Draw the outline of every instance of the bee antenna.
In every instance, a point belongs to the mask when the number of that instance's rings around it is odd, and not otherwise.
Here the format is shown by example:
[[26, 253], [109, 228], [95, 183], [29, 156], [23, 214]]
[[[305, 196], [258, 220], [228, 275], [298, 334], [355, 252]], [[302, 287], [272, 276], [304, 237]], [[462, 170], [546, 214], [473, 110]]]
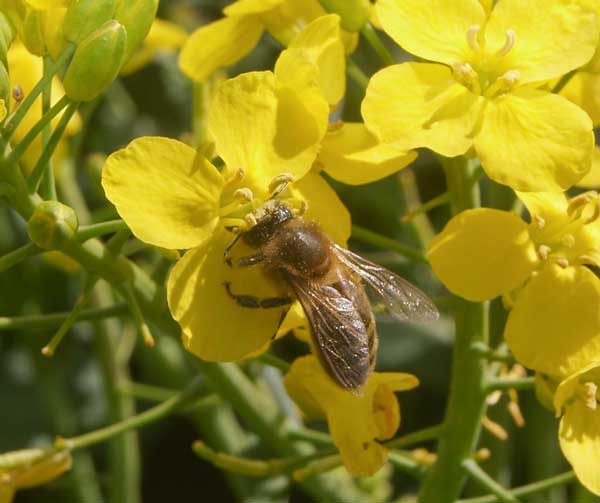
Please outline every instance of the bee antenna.
[[227, 246], [224, 251], [224, 257], [227, 257], [232, 249], [241, 237], [241, 233], [238, 233], [234, 238]]

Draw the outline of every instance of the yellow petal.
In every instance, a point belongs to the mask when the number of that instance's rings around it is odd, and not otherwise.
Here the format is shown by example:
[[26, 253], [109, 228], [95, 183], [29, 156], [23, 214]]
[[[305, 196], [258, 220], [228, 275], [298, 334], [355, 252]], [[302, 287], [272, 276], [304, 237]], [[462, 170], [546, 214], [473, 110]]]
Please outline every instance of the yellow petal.
[[524, 365], [537, 371], [552, 375], [566, 376], [599, 359], [600, 355], [600, 280], [586, 267], [568, 267], [564, 269], [557, 265], [547, 264], [525, 287], [519, 294], [506, 324], [504, 336], [516, 359]]
[[244, 183], [255, 190], [264, 192], [272, 178], [282, 173], [291, 173], [298, 179], [309, 171], [316, 156], [327, 123], [328, 107], [326, 102], [321, 98], [317, 89], [308, 88], [299, 93], [290, 87], [280, 84], [271, 72], [249, 72], [224, 82], [217, 88], [209, 114], [208, 123], [209, 130], [215, 139], [217, 151], [230, 169], [243, 168], [247, 173]]
[[600, 188], [600, 149], [595, 145], [592, 160], [592, 166], [590, 170], [576, 185], [577, 187], [586, 188], [593, 188], [597, 189]]
[[426, 60], [441, 62], [450, 65], [467, 60], [472, 50], [468, 45], [467, 34], [470, 27], [474, 25], [484, 26], [486, 18], [482, 5], [476, 0], [379, 0], [376, 5], [378, 16], [385, 31], [402, 47], [409, 52]]
[[227, 16], [244, 16], [254, 14], [262, 14], [282, 4], [285, 0], [239, 0], [223, 8], [223, 13]]
[[139, 49], [134, 53], [132, 57], [124, 66], [121, 70], [121, 75], [127, 75], [133, 73], [143, 67], [151, 61], [154, 56], [160, 53], [174, 52], [184, 44], [187, 38], [186, 32], [176, 24], [157, 18], [153, 22], [149, 32]]
[[499, 74], [512, 70], [519, 71], [519, 83], [538, 82], [555, 78], [583, 65], [593, 56], [598, 40], [598, 28], [595, 13], [576, 2], [566, 2], [562, 0], [497, 0], [485, 29], [486, 49], [493, 53], [501, 49], [506, 42], [506, 30], [510, 29], [514, 31], [516, 38], [513, 48], [500, 60]]
[[594, 126], [600, 125], [600, 75], [592, 73], [582, 72], [577, 72], [566, 85], [561, 92], [562, 95], [574, 103], [580, 106], [591, 118]]
[[480, 208], [462, 212], [449, 221], [444, 230], [431, 241], [428, 251], [428, 256], [433, 270], [448, 289], [454, 293], [472, 301], [480, 301], [492, 299], [517, 287], [524, 282], [533, 270], [538, 260], [532, 243], [529, 236], [527, 224], [515, 214], [494, 209]]
[[522, 88], [488, 102], [482, 126], [474, 142], [475, 149], [488, 176], [499, 183], [506, 184], [515, 190], [559, 192], [567, 189], [576, 183], [590, 170], [594, 140], [591, 120], [581, 109], [560, 96], [529, 88]]
[[394, 435], [398, 428], [400, 418], [397, 399], [392, 391], [411, 389], [418, 384], [418, 380], [410, 374], [396, 373], [373, 373], [360, 396], [342, 389], [331, 381], [323, 371], [314, 356], [306, 356], [295, 360], [284, 381], [288, 390], [294, 399], [302, 396], [302, 401], [311, 400], [325, 410], [331, 434], [349, 472], [355, 476], [369, 476], [376, 472], [387, 460], [387, 450], [377, 442], [377, 439], [387, 439]]
[[564, 193], [532, 192], [517, 192], [516, 194], [526, 207], [531, 217], [540, 216], [547, 222], [544, 223], [552, 225], [554, 221], [564, 219], [567, 213], [568, 204], [567, 199]]
[[335, 14], [330, 14], [319, 18], [307, 25], [294, 39], [288, 48], [281, 53], [276, 63], [274, 72], [278, 79], [284, 82], [292, 81], [295, 77], [295, 73], [306, 64], [314, 65], [317, 69], [317, 79], [320, 90], [327, 102], [333, 106], [337, 105], [344, 96], [346, 79], [345, 70], [345, 56], [344, 47], [340, 35], [340, 18]]
[[271, 35], [283, 45], [287, 47], [293, 39], [307, 24], [321, 16], [327, 14], [318, 0], [283, 0], [277, 7], [268, 11], [263, 13], [261, 17]]
[[263, 32], [264, 27], [258, 16], [243, 16], [227, 17], [199, 28], [192, 34], [184, 45], [181, 52], [179, 62], [180, 69], [191, 79], [198, 82], [203, 82], [214, 72], [220, 68], [232, 65], [241, 59], [255, 47]]
[[[224, 262], [223, 251], [233, 236], [222, 229], [203, 246], [189, 251], [177, 263], [170, 274], [167, 286], [167, 293], [169, 308], [174, 318], [181, 325], [185, 348], [200, 358], [210, 361], [232, 361], [241, 359], [260, 349], [271, 340], [276, 331], [282, 308], [266, 309], [254, 309], [241, 307], [227, 294], [223, 283], [229, 281], [234, 294], [268, 297], [279, 296], [286, 291], [277, 288], [269, 279], [261, 266], [233, 269]], [[233, 259], [255, 252], [240, 242], [232, 251]]]
[[307, 202], [307, 208], [306, 212], [303, 216], [304, 219], [318, 223], [325, 232], [335, 243], [345, 246], [350, 236], [351, 230], [351, 221], [349, 213], [335, 192], [325, 180], [318, 173], [309, 173], [293, 185], [293, 190], [296, 196]]
[[557, 417], [561, 416], [564, 408], [569, 406], [573, 400], [580, 400], [587, 401], [587, 392], [585, 388], [585, 383], [600, 383], [600, 366], [597, 362], [593, 362], [570, 375], [558, 384], [556, 389], [553, 400], [554, 409]]
[[119, 213], [140, 240], [165, 248], [184, 249], [200, 245], [209, 238], [218, 222], [219, 200], [224, 180], [214, 166], [200, 156], [196, 157], [194, 150], [179, 141], [160, 137], [142, 137], [131, 142], [127, 147], [112, 154], [106, 161], [102, 175], [102, 184], [108, 198], [116, 207]]
[[575, 399], [566, 409], [559, 426], [559, 439], [562, 452], [572, 466], [579, 481], [590, 491], [596, 495], [600, 495], [600, 471], [598, 467], [600, 463], [600, 407], [593, 410], [587, 408], [583, 402]]
[[318, 160], [327, 174], [340, 182], [352, 185], [359, 185], [369, 183], [383, 178], [399, 171], [414, 161], [417, 156], [417, 152], [400, 150], [392, 145], [379, 143], [374, 135], [370, 133], [362, 123], [345, 123], [342, 127], [329, 133], [324, 137]]
[[406, 63], [387, 67], [375, 74], [370, 80], [362, 106], [362, 113], [366, 127], [376, 135], [380, 141], [394, 144], [398, 149], [409, 150], [419, 147], [426, 147], [440, 154], [451, 157], [464, 154], [472, 145], [471, 134], [479, 119], [483, 99], [452, 80], [452, 72], [447, 66], [425, 63]]

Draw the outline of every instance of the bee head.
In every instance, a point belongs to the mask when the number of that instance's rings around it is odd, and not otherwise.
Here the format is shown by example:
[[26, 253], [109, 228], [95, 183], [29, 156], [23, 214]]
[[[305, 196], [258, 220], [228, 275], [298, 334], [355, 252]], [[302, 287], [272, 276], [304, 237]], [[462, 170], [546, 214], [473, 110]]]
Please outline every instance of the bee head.
[[253, 213], [256, 224], [242, 234], [242, 239], [245, 243], [254, 248], [259, 248], [265, 245], [277, 230], [286, 222], [294, 218], [295, 216], [292, 209], [280, 201], [274, 200], [269, 200], [260, 208]]

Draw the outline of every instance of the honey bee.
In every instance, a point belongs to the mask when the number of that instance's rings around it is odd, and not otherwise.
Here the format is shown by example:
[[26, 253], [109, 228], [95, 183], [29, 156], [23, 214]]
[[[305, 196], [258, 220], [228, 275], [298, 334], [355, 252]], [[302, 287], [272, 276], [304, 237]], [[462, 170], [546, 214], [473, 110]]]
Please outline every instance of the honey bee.
[[[357, 392], [365, 384], [374, 365], [378, 346], [374, 313], [371, 302], [382, 307], [396, 320], [426, 322], [436, 320], [439, 314], [433, 302], [418, 288], [394, 273], [334, 243], [318, 225], [294, 214], [292, 209], [279, 200], [271, 199], [254, 214], [256, 222], [249, 230], [239, 233], [225, 252], [226, 257], [238, 238], [259, 251], [236, 261], [226, 260], [231, 266], [244, 267], [261, 264], [284, 281], [295, 298], [299, 300], [308, 319], [315, 350], [321, 365], [334, 382], [348, 391]], [[274, 308], [290, 304], [293, 297], [277, 297], [261, 299], [250, 295], [240, 295], [233, 293], [230, 283], [224, 283], [229, 295], [241, 306], [251, 308]]]

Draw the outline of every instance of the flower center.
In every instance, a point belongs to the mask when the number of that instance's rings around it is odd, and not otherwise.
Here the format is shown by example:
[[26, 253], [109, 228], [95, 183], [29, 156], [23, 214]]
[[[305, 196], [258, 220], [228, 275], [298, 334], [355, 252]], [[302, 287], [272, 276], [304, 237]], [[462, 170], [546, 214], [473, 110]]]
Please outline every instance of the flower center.
[[506, 70], [504, 59], [512, 50], [517, 40], [516, 32], [511, 29], [506, 30], [504, 44], [494, 52], [486, 51], [485, 42], [480, 25], [472, 25], [467, 31], [466, 36], [468, 44], [473, 52], [470, 61], [458, 62], [453, 65], [453, 76], [456, 81], [474, 93], [490, 98], [509, 92], [518, 84], [520, 73], [513, 69]]
[[544, 261], [551, 260], [563, 267], [567, 267], [572, 264], [577, 265], [600, 265], [600, 250], [598, 250], [592, 235], [588, 230], [588, 226], [595, 224], [600, 217], [600, 197], [596, 191], [589, 191], [572, 198], [569, 202], [564, 218], [557, 218], [550, 223], [537, 214], [532, 220], [531, 229], [532, 240], [536, 243], [539, 257]]

